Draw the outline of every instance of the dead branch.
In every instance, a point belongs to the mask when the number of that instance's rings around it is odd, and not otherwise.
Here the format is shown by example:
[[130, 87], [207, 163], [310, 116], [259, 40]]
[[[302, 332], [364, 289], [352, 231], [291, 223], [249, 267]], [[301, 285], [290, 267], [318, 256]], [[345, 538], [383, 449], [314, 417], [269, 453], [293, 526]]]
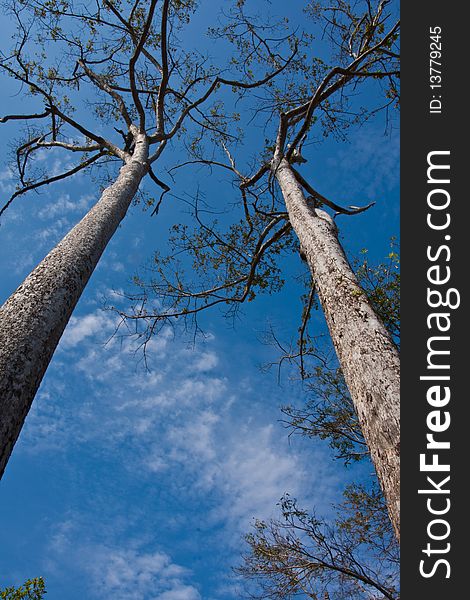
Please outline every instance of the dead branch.
[[336, 211], [336, 215], [340, 214], [353, 215], [361, 213], [367, 210], [373, 206], [375, 202], [370, 203], [363, 207], [359, 207], [349, 206], [348, 208], [342, 207], [328, 199], [315, 190], [302, 176], [292, 165], [291, 168], [297, 180], [313, 198], [316, 205], [323, 204]]

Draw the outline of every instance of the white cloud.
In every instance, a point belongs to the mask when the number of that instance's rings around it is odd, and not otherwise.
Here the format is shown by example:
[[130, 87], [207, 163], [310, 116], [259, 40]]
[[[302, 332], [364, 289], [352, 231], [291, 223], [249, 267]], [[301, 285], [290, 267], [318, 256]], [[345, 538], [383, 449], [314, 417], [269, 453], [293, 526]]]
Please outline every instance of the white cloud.
[[77, 570], [86, 576], [89, 598], [112, 598], [116, 600], [200, 600], [200, 595], [196, 587], [190, 584], [191, 574], [190, 570], [172, 561], [170, 555], [159, 549], [148, 549], [142, 540], [131, 539], [124, 546], [116, 540], [103, 542], [97, 541], [96, 532], [89, 531], [78, 516], [77, 520], [69, 519], [56, 525], [48, 547], [48, 556], [49, 568], [53, 568], [65, 562], [73, 571]]
[[57, 361], [71, 366], [77, 377], [76, 385], [83, 385], [87, 379], [87, 389], [72, 403], [62, 400], [61, 395], [70, 392], [66, 386], [58, 387], [57, 371], [50, 384], [43, 387], [38, 405], [28, 421], [28, 436], [36, 451], [41, 448], [41, 439], [48, 434], [46, 448], [50, 448], [51, 436], [57, 435], [57, 445], [65, 448], [69, 445], [84, 442], [96, 444], [116, 453], [123, 444], [132, 449], [132, 462], [124, 457], [126, 468], [135, 469], [137, 463], [149, 473], [174, 473], [169, 485], [190, 481], [195, 494], [205, 494], [209, 491], [220, 496], [220, 506], [211, 512], [210, 519], [228, 522], [237, 529], [244, 528], [253, 515], [263, 517], [287, 490], [303, 496], [307, 493], [305, 482], [309, 479], [325, 489], [330, 481], [319, 464], [306, 478], [304, 457], [288, 445], [284, 431], [272, 423], [278, 416], [275, 405], [271, 412], [274, 416], [263, 415], [256, 402], [262, 404], [263, 399], [254, 389], [238, 397], [228, 379], [214, 372], [219, 362], [216, 351], [209, 346], [189, 349], [173, 339], [170, 329], [164, 329], [149, 344], [151, 371], [146, 371], [142, 365], [136, 367], [135, 342], [127, 337], [111, 339], [106, 346], [102, 345], [115, 330], [116, 318], [113, 313], [98, 310], [80, 317], [72, 317], [61, 342]]
[[51, 246], [59, 241], [72, 227], [72, 225], [66, 217], [62, 217], [54, 220], [48, 225], [37, 231], [34, 236], [43, 248], [46, 244], [49, 246], [48, 250], [52, 249]]
[[305, 472], [300, 457], [286, 452], [285, 446], [276, 439], [273, 425], [261, 425], [244, 431], [242, 437], [234, 439], [224, 463], [224, 487], [227, 498], [230, 498], [230, 517], [242, 525], [242, 530], [246, 530], [246, 523], [252, 516], [265, 517], [267, 512], [271, 512], [279, 497], [287, 491], [305, 492], [301, 482], [305, 479]]
[[244, 425], [240, 425], [240, 419], [235, 416], [240, 407], [235, 403], [233, 412], [226, 408], [220, 415], [206, 409], [181, 426], [172, 428], [166, 436], [171, 449], [170, 458], [183, 470], [198, 473], [193, 485], [201, 494], [214, 493], [221, 499], [218, 504], [207, 516], [212, 523], [226, 524], [236, 535], [246, 531], [252, 518], [266, 518], [272, 514], [279, 499], [286, 491], [304, 498], [309, 495], [309, 478], [318, 488], [326, 491], [332, 480], [325, 467], [318, 461], [315, 470], [310, 470], [308, 478], [304, 456], [290, 450], [282, 435], [272, 424], [266, 424], [255, 419]]
[[76, 346], [85, 339], [94, 336], [99, 337], [101, 341], [116, 329], [117, 320], [114, 315], [111, 317], [102, 311], [98, 311], [81, 317], [76, 317], [72, 316], [60, 342], [63, 348], [72, 348]]
[[14, 190], [14, 183], [13, 185], [14, 173], [10, 167], [6, 167], [0, 170], [0, 189], [3, 193], [7, 193], [12, 194]]
[[399, 141], [397, 135], [391, 139], [385, 136], [379, 131], [372, 128], [368, 128], [357, 133], [351, 144], [343, 147], [332, 157], [328, 160], [329, 166], [333, 168], [336, 172], [341, 174], [341, 195], [335, 199], [341, 204], [356, 204], [362, 202], [361, 198], [381, 202], [382, 196], [397, 187], [399, 166]]
[[[188, 349], [172, 339], [171, 330], [164, 330], [152, 340], [149, 347], [152, 371], [136, 366], [135, 343], [128, 338], [114, 338], [105, 346], [101, 345], [115, 329], [115, 314], [103, 311], [96, 311], [80, 317], [72, 317], [62, 340], [58, 361], [72, 365], [77, 377], [77, 385], [83, 385], [86, 377], [88, 390], [71, 404], [60, 397], [69, 389], [56, 387], [57, 374], [44, 391], [50, 390], [49, 397], [41, 395], [39, 404], [29, 419], [29, 437], [37, 452], [48, 433], [46, 449], [56, 434], [58, 447], [87, 441], [116, 451], [125, 443], [132, 448], [132, 461], [126, 460], [127, 469], [136, 469], [136, 461], [149, 473], [176, 473], [170, 484], [191, 481], [191, 487], [196, 494], [214, 493], [220, 496], [220, 506], [208, 515], [211, 520], [230, 522], [236, 529], [243, 529], [252, 516], [262, 516], [274, 506], [284, 492], [291, 491], [306, 495], [304, 458], [288, 446], [284, 433], [271, 423], [252, 402], [263, 400], [253, 391], [238, 397], [226, 378], [212, 372], [219, 363], [217, 353], [210, 347]], [[71, 352], [79, 353], [73, 358], [67, 355]], [[318, 479], [325, 474], [319, 468]]]
[[195, 588], [191, 586], [180, 586], [170, 590], [166, 591], [158, 595], [155, 600], [199, 600], [201, 596]]
[[[129, 338], [113, 338], [106, 346], [101, 343], [115, 326], [115, 314], [104, 311], [92, 311], [73, 318], [30, 414], [16, 452], [29, 452], [30, 456], [64, 478], [65, 511], [45, 517], [50, 537], [42, 552], [51, 592], [64, 571], [81, 583], [78, 594], [91, 600], [201, 600], [206, 589], [227, 588], [219, 597], [229, 598], [230, 566], [238, 562], [242, 537], [250, 528], [253, 518], [267, 519], [277, 514], [279, 500], [287, 491], [308, 509], [313, 499], [322, 513], [337, 482], [322, 451], [303, 452], [296, 445], [289, 446], [285, 433], [276, 422], [282, 397], [276, 398], [276, 388], [260, 390], [259, 385], [248, 385], [247, 374], [226, 372], [218, 353], [215, 337], [201, 347], [187, 347], [164, 328], [151, 342], [150, 372], [136, 364], [135, 345]], [[207, 566], [213, 572], [211, 584], [200, 574]]]
[[219, 363], [217, 355], [213, 352], [202, 352], [194, 361], [192, 366], [195, 371], [202, 372], [206, 372], [211, 370], [215, 368]]
[[[96, 587], [101, 590], [102, 595], [118, 600], [139, 600], [152, 597], [161, 599], [166, 593], [168, 598], [199, 598], [199, 592], [192, 586], [182, 584], [182, 579], [188, 574], [187, 570], [173, 563], [168, 555], [159, 551], [144, 553], [135, 549], [117, 548], [112, 548], [105, 546], [91, 546], [83, 549], [80, 556]], [[173, 596], [170, 594], [180, 594], [181, 590], [185, 590], [186, 596]]]
[[206, 464], [210, 469], [211, 461], [218, 459], [214, 441], [214, 430], [216, 426], [220, 421], [220, 417], [211, 410], [202, 408], [201, 412], [195, 414], [181, 426], [174, 426], [168, 430], [166, 436], [172, 451], [172, 455], [175, 459], [191, 466], [197, 465], [201, 466]]
[[48, 202], [38, 213], [38, 217], [42, 220], [56, 219], [59, 216], [72, 213], [85, 213], [90, 207], [92, 203], [97, 198], [91, 194], [85, 194], [78, 197], [78, 199], [73, 198], [67, 193], [62, 193], [56, 201]]
[[[145, 547], [125, 544], [117, 550], [115, 540], [124, 535], [122, 527], [98, 540], [86, 539], [86, 528], [78, 534], [65, 528], [54, 537], [54, 546], [59, 554], [61, 543], [66, 545], [75, 538], [81, 555], [71, 554], [98, 588], [107, 590], [102, 596], [120, 600], [199, 600], [199, 591], [178, 573], [178, 568], [160, 548], [161, 520], [189, 545], [193, 536], [210, 549], [223, 547], [227, 555], [239, 549], [241, 536], [249, 530], [253, 517], [267, 519], [277, 513], [276, 503], [286, 491], [303, 503], [315, 496], [316, 503], [326, 505], [336, 484], [322, 450], [305, 454], [297, 447], [289, 445], [285, 433], [276, 422], [278, 416], [276, 398], [255, 386], [241, 385], [238, 374], [221, 373], [215, 338], [201, 347], [188, 348], [165, 329], [151, 341], [150, 372], [136, 365], [135, 343], [127, 338], [113, 338], [106, 346], [101, 343], [115, 326], [115, 314], [103, 311], [94, 311], [72, 319], [47, 377], [30, 414], [21, 441], [21, 448], [37, 457], [46, 452], [47, 461], [68, 461], [71, 454], [90, 453], [106, 463], [106, 473], [113, 473], [107, 482], [91, 472], [90, 493], [95, 492], [108, 521], [115, 522], [118, 513], [124, 521], [131, 519], [125, 498], [115, 497], [116, 490], [138, 488], [138, 505], [132, 504], [140, 530], [149, 535]], [[195, 521], [200, 532], [194, 533]], [[87, 511], [97, 511], [93, 504]], [[156, 492], [159, 500], [151, 500]], [[64, 546], [62, 556], [69, 552]]]

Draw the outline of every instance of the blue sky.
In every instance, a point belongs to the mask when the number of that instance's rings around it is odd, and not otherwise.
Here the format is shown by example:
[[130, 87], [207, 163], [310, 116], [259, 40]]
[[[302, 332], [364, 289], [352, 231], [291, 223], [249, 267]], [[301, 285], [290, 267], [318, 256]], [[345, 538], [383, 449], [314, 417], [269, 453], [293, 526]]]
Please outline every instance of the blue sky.
[[[326, 444], [291, 438], [279, 423], [281, 404], [302, 402], [303, 388], [285, 371], [279, 385], [275, 373], [261, 373], [259, 365], [277, 359], [276, 350], [258, 341], [270, 322], [285, 336], [295, 335], [299, 317], [298, 290], [293, 281], [279, 295], [249, 304], [233, 328], [214, 311], [203, 318], [207, 339], [192, 341], [165, 328], [150, 344], [148, 371], [131, 337], [112, 337], [116, 324], [116, 314], [102, 310], [103, 299], [113, 300], [121, 290], [131, 290], [130, 279], [150, 257], [156, 247], [164, 248], [168, 226], [181, 218], [178, 200], [168, 196], [157, 218], [134, 205], [105, 252], [69, 324], [40, 389], [0, 486], [0, 587], [41, 575], [46, 578], [49, 600], [107, 599], [120, 600], [224, 600], [236, 596], [239, 583], [229, 569], [238, 563], [243, 541], [253, 519], [276, 515], [276, 502], [287, 491], [304, 505], [327, 515], [346, 482], [364, 475], [363, 470], [347, 470], [334, 461]], [[378, 201], [374, 209], [353, 218], [339, 217], [344, 243], [353, 254], [365, 246], [378, 261], [387, 253], [389, 237], [398, 234], [398, 138], [383, 137], [383, 116], [353, 132], [347, 145], [329, 141], [306, 148], [307, 164], [302, 167], [323, 194], [339, 202], [355, 204]], [[36, 194], [20, 197], [4, 216], [0, 228], [0, 301], [5, 300], [26, 275], [98, 199], [97, 188], [85, 174]], [[196, 176], [208, 198], [216, 194], [218, 202], [229, 202], [234, 193], [222, 175], [181, 171], [173, 192], [177, 196], [192, 188]], [[15, 186], [4, 152], [0, 164], [0, 192], [4, 199]], [[22, 99], [12, 96], [13, 88], [6, 83], [0, 102], [1, 115]], [[43, 154], [50, 172], [60, 167], [58, 156]], [[15, 137], [16, 124], [2, 125], [3, 140]], [[302, 270], [300, 261], [290, 266], [292, 279]], [[169, 156], [158, 173], [172, 165]]]

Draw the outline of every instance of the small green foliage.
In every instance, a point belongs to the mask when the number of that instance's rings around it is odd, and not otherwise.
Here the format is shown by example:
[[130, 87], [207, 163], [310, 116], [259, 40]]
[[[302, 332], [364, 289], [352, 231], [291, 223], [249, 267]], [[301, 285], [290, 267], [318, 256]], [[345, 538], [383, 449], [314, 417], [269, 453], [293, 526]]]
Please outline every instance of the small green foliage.
[[304, 406], [297, 408], [290, 406], [283, 407], [282, 412], [286, 416], [285, 423], [293, 433], [312, 438], [316, 437], [328, 441], [329, 445], [335, 453], [336, 458], [343, 460], [346, 465], [361, 460], [368, 455], [367, 449], [352, 401], [340, 368], [328, 368], [324, 365], [316, 365], [307, 375], [306, 385], [308, 392], [307, 400]]
[[41, 577], [27, 580], [24, 584], [17, 588], [13, 587], [7, 587], [0, 591], [0, 600], [42, 600], [47, 592], [46, 592], [44, 579]]
[[398, 244], [396, 238], [392, 237], [390, 244], [390, 251], [384, 261], [377, 265], [371, 265], [368, 259], [367, 249], [361, 252], [361, 259], [355, 261], [356, 274], [360, 284], [377, 313], [392, 336], [395, 342], [399, 347], [400, 325], [400, 259], [398, 251]]
[[158, 297], [162, 307], [158, 311], [163, 319], [172, 316], [182, 316], [191, 318], [202, 309], [217, 304], [224, 310], [226, 316], [232, 318], [243, 301], [251, 302], [260, 294], [276, 293], [284, 284], [281, 256], [292, 253], [293, 247], [297, 247], [292, 231], [283, 215], [273, 218], [267, 213], [272, 213], [272, 205], [259, 200], [255, 209], [247, 203], [238, 204], [242, 218], [223, 228], [223, 216], [210, 222], [203, 221], [201, 215], [208, 212], [207, 207], [201, 208], [202, 201], [196, 201], [193, 209], [194, 225], [177, 223], [170, 229], [169, 251], [166, 256], [155, 253], [151, 270], [155, 275], [150, 282], [138, 281], [143, 300], [150, 295]]
[[347, 486], [343, 494], [344, 501], [337, 507], [338, 517], [336, 522], [339, 531], [343, 531], [357, 544], [366, 544], [370, 547], [376, 547], [381, 539], [387, 541], [387, 545], [395, 546], [394, 542], [395, 538], [391, 529], [390, 521], [383, 495], [377, 482], [368, 488], [363, 484], [352, 484]]

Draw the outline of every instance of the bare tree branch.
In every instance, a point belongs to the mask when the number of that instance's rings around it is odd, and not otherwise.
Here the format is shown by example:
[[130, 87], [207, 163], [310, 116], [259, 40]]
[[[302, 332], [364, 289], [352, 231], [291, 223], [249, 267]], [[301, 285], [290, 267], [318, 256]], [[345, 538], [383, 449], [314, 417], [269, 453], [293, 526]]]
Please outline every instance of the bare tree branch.
[[[143, 48], [149, 34], [155, 10], [157, 4], [157, 0], [151, 0], [151, 2], [143, 30], [140, 38], [136, 46], [133, 54], [129, 62], [129, 70], [130, 86], [132, 90], [132, 95], [134, 103], [140, 118], [139, 127], [140, 132], [143, 132], [145, 128], [145, 112], [140, 99], [137, 89], [137, 85], [135, 71], [135, 67]], [[163, 12], [166, 6], [170, 0], [165, 0]], [[167, 6], [166, 11], [169, 10]]]
[[44, 141], [38, 140], [36, 143], [37, 147], [45, 147], [43, 148], [57, 147], [65, 149], [74, 152], [87, 152], [99, 150], [103, 147], [99, 144], [91, 145], [76, 145], [69, 143], [58, 141]]
[[[400, 27], [399, 20], [392, 28], [377, 44], [365, 50], [345, 69], [338, 67], [333, 68], [326, 76], [321, 83], [308, 103], [291, 111], [285, 115], [286, 119], [295, 118], [305, 113], [303, 124], [291, 144], [285, 156], [288, 161], [297, 147], [297, 146], [307, 132], [310, 124], [313, 113], [316, 107], [353, 78], [357, 67], [370, 55], [375, 53], [393, 37]], [[338, 74], [344, 75], [339, 80], [327, 87], [328, 83]], [[277, 147], [278, 151], [282, 151], [284, 141], [281, 136], [277, 143]], [[386, 72], [380, 76], [387, 77], [392, 73]]]
[[119, 110], [129, 130], [132, 128], [132, 121], [130, 117], [125, 103], [123, 99], [112, 87], [108, 85], [104, 79], [92, 71], [86, 64], [84, 60], [79, 60], [78, 63], [83, 69], [90, 79], [98, 88], [107, 93], [115, 100], [119, 108]]
[[95, 162], [105, 154], [102, 150], [95, 155], [91, 157], [87, 160], [73, 168], [60, 174], [25, 186], [14, 193], [7, 202], [0, 210], [0, 218], [3, 214], [17, 197], [25, 193], [66, 178], [75, 174], [85, 169]]
[[153, 171], [151, 167], [149, 167], [149, 176], [157, 185], [163, 189], [163, 190], [157, 203], [151, 214], [151, 216], [157, 215], [164, 196], [165, 194], [169, 192], [171, 188], [157, 177]]
[[292, 165], [291, 168], [297, 180], [313, 198], [317, 206], [323, 204], [336, 211], [337, 214], [355, 215], [364, 212], [375, 205], [375, 201], [363, 207], [357, 207], [349, 206], [348, 208], [342, 207], [329, 200], [314, 189]]
[[161, 26], [161, 73], [162, 77], [159, 88], [157, 101], [156, 103], [157, 135], [164, 135], [164, 101], [167, 90], [169, 78], [168, 57], [168, 44], [167, 35], [169, 0], [164, 0], [162, 11]]
[[5, 123], [10, 120], [20, 120], [39, 119], [44, 118], [50, 116], [51, 112], [51, 108], [47, 108], [43, 113], [34, 114], [18, 115], [7, 115], [0, 118], [0, 123]]

